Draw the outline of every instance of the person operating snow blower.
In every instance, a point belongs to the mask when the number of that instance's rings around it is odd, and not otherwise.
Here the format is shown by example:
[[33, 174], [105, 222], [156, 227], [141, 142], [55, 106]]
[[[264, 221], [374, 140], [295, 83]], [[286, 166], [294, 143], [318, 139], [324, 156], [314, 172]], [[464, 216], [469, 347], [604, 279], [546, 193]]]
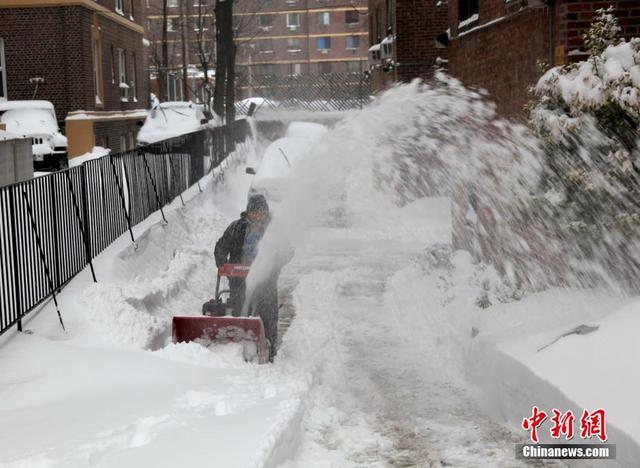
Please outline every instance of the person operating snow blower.
[[[263, 320], [265, 331], [265, 336], [269, 345], [269, 360], [273, 361], [276, 351], [278, 315], [278, 303], [277, 282], [281, 269], [293, 258], [293, 249], [288, 243], [278, 252], [269, 252], [272, 263], [264, 277], [259, 278], [252, 295], [248, 298], [249, 302], [245, 306], [246, 284], [245, 277], [229, 277], [230, 296], [227, 303], [233, 306], [233, 315], [239, 317], [245, 307], [250, 314], [255, 311]], [[271, 220], [268, 203], [263, 195], [254, 195], [249, 198], [246, 210], [240, 217], [229, 225], [215, 245], [214, 254], [217, 267], [222, 267], [225, 263], [251, 265], [258, 254], [258, 247]]]

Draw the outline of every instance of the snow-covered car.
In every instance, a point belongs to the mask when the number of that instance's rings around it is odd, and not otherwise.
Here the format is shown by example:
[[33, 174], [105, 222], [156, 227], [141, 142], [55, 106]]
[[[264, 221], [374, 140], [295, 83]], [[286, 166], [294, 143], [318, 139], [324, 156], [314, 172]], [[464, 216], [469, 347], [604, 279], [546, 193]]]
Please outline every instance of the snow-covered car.
[[214, 126], [214, 121], [207, 118], [204, 112], [203, 106], [195, 103], [182, 101], [174, 101], [170, 102], [164, 102], [156, 105], [149, 113], [137, 136], [137, 142], [139, 146], [143, 146], [163, 140], [175, 137]]
[[319, 124], [304, 122], [291, 122], [284, 137], [277, 139], [268, 146], [257, 170], [251, 167], [247, 167], [247, 173], [255, 175], [249, 190], [249, 195], [262, 194], [272, 203], [278, 203], [283, 200], [289, 188], [290, 176], [294, 167], [311, 152], [314, 143], [326, 133], [327, 128]]
[[67, 155], [67, 138], [60, 132], [53, 104], [48, 101], [38, 100], [30, 101], [10, 101], [0, 102], [0, 122], [4, 123], [8, 132], [31, 138], [35, 170], [50, 169], [61, 169], [67, 166], [68, 162]]
[[274, 100], [261, 97], [252, 97], [241, 100], [235, 103], [236, 113], [244, 115], [247, 114], [252, 104], [255, 104], [255, 112], [262, 108], [267, 109], [271, 108], [275, 108], [279, 106], [278, 102]]

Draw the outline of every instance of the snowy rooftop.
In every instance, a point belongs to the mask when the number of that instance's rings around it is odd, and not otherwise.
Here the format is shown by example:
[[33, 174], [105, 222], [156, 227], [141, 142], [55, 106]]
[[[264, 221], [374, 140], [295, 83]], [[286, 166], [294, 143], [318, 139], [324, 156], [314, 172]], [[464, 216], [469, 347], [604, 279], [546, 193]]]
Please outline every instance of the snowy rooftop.
[[21, 135], [20, 135], [13, 133], [8, 132], [0, 129], [0, 141], [4, 141], [18, 139], [23, 139], [25, 138]]
[[52, 103], [48, 101], [42, 100], [18, 100], [14, 101], [8, 101], [0, 102], [0, 112], [10, 110], [38, 109], [46, 109], [54, 111], [54, 107]]

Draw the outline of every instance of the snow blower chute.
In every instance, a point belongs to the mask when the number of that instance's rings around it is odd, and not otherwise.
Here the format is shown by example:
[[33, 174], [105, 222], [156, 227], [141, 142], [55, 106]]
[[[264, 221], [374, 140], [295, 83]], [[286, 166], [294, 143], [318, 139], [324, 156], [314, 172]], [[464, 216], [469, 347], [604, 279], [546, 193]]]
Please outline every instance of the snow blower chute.
[[216, 283], [215, 298], [203, 304], [203, 316], [179, 316], [173, 317], [173, 343], [199, 341], [205, 344], [220, 344], [232, 342], [243, 344], [243, 354], [246, 360], [250, 361], [255, 360], [261, 364], [268, 362], [268, 348], [262, 319], [258, 316], [238, 317], [232, 316], [233, 306], [227, 302], [223, 301], [222, 296], [231, 292], [227, 290], [220, 291], [220, 281], [222, 277], [247, 277], [250, 267], [246, 265], [234, 264], [225, 264], [218, 269]]

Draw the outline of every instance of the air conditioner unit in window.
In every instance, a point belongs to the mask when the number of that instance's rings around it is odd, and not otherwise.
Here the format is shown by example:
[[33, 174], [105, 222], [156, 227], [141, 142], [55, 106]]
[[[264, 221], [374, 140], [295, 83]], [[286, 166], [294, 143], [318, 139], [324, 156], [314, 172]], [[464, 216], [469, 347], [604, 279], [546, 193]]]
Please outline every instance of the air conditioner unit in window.
[[327, 54], [329, 53], [329, 49], [319, 49], [319, 52], [323, 54]]
[[265, 32], [269, 31], [271, 28], [271, 26], [260, 26], [259, 29], [260, 31]]
[[297, 31], [299, 27], [298, 25], [290, 25], [286, 27], [291, 31]]

